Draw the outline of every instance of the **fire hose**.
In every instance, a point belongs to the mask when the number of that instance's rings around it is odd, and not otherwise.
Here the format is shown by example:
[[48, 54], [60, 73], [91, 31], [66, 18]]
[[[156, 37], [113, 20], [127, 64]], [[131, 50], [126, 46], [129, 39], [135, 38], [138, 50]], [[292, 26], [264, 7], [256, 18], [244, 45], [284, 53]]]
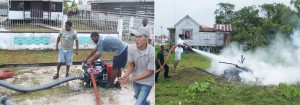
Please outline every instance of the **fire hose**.
[[42, 90], [48, 89], [63, 83], [77, 79], [82, 79], [85, 77], [82, 75], [73, 75], [75, 76], [71, 76], [57, 81], [47, 84], [35, 87], [24, 87], [18, 86], [8, 83], [4, 81], [0, 81], [0, 86], [2, 86], [9, 89], [21, 92], [32, 92]]
[[96, 84], [94, 75], [95, 69], [91, 64], [90, 67], [92, 70], [91, 69], [92, 73], [91, 71], [90, 74], [93, 86], [96, 98], [97, 105], [101, 105], [101, 102], [100, 97], [98, 93], [97, 84]]
[[10, 100], [5, 96], [0, 96], [0, 104], [7, 105], [18, 105], [16, 103]]
[[169, 57], [174, 49], [178, 46], [176, 45], [172, 47], [168, 53], [167, 57], [166, 57], [165, 61], [161, 67], [157, 70], [154, 72], [156, 73], [160, 72], [163, 68], [166, 63], [168, 62]]

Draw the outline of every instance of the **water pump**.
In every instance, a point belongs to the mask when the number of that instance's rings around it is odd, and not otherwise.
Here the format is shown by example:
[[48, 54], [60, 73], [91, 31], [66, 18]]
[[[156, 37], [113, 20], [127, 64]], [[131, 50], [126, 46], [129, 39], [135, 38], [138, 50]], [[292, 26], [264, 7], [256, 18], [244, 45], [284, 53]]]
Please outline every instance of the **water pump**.
[[85, 87], [92, 87], [91, 79], [90, 74], [93, 70], [92, 69], [94, 68], [95, 69], [93, 73], [95, 78], [96, 84], [99, 86], [104, 87], [108, 84], [112, 77], [112, 65], [108, 63], [106, 63], [100, 60], [93, 62], [92, 64], [93, 68], [90, 67], [84, 62], [82, 64], [82, 68], [84, 71], [83, 75], [84, 75], [83, 83]]

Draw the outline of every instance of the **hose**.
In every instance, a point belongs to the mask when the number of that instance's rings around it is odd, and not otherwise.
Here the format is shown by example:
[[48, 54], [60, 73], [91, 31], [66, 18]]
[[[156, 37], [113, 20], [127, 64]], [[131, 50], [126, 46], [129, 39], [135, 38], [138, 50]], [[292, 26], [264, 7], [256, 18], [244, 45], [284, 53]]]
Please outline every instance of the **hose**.
[[169, 56], [170, 56], [172, 51], [178, 46], [176, 45], [172, 47], [168, 53], [167, 57], [166, 57], [165, 61], [161, 67], [157, 70], [154, 72], [156, 73], [161, 71], [164, 66], [167, 62], [169, 58]]
[[7, 105], [17, 105], [17, 104], [10, 100], [5, 96], [0, 96], [0, 104]]
[[98, 93], [97, 85], [95, 81], [94, 75], [95, 69], [91, 64], [90, 67], [92, 71], [90, 73], [91, 79], [93, 86], [96, 98], [97, 105], [101, 105], [101, 102], [100, 97]]
[[0, 81], [0, 86], [13, 90], [21, 92], [32, 92], [42, 90], [48, 89], [63, 83], [77, 79], [83, 79], [84, 77], [84, 75], [73, 75], [75, 76], [71, 76], [57, 81], [47, 84], [35, 87], [24, 87], [18, 86], [8, 83], [4, 81]]

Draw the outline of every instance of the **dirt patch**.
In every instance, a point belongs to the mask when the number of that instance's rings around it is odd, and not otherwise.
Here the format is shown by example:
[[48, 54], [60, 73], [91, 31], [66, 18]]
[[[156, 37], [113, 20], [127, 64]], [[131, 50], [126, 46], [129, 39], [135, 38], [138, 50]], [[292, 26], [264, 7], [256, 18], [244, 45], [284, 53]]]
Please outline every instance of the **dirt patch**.
[[[0, 96], [7, 95], [10, 99], [14, 101], [20, 105], [39, 105], [43, 104], [52, 105], [95, 105], [96, 103], [93, 88], [84, 88], [81, 80], [73, 80], [50, 89], [34, 92], [28, 93], [24, 93], [16, 92], [12, 90], [4, 88], [5, 87], [0, 87]], [[26, 87], [30, 87], [37, 86], [54, 82], [52, 78], [56, 71], [56, 67], [50, 66], [52, 67], [35, 67], [21, 68], [18, 70], [18, 74], [11, 78], [3, 80], [10, 83], [16, 85]], [[98, 88], [101, 99], [104, 105], [133, 105], [136, 101], [133, 96], [134, 92], [132, 86], [132, 84], [128, 84], [127, 88], [117, 89], [112, 89]], [[74, 75], [80, 73], [82, 73], [81, 66], [72, 66], [70, 70], [70, 75]], [[154, 93], [155, 89], [153, 87], [148, 99], [152, 103], [154, 103]], [[64, 78], [65, 74], [65, 67], [61, 67], [60, 79]]]
[[179, 81], [185, 84], [185, 82], [187, 86], [188, 85], [194, 81], [196, 80], [200, 80], [202, 78], [207, 76], [211, 76], [215, 78], [218, 81], [225, 81], [225, 78], [221, 77], [222, 76], [215, 75], [203, 69], [196, 67], [190, 67], [186, 68], [183, 68], [183, 69], [176, 72], [172, 77], [172, 79], [177, 80], [175, 81]]

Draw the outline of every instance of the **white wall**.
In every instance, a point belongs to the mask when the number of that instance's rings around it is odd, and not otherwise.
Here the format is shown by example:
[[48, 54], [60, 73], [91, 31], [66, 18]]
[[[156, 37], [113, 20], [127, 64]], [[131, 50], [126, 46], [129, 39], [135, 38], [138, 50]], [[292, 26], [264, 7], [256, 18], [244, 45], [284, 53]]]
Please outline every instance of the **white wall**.
[[[24, 12], [22, 11], [9, 11], [9, 19], [24, 19]], [[61, 12], [51, 12], [51, 19], [53, 20], [57, 19], [62, 20], [63, 17], [63, 13]], [[31, 16], [31, 12], [29, 11], [25, 11], [25, 16], [26, 18], [30, 18]], [[45, 12], [44, 10], [43, 14], [43, 18], [48, 18], [48, 12]]]
[[184, 20], [177, 24], [175, 34], [175, 40], [176, 44], [179, 37], [179, 34], [182, 34], [183, 33], [183, 29], [191, 29], [193, 30], [192, 35], [191, 37], [193, 38], [188, 40], [183, 40], [189, 45], [193, 46], [198, 45], [198, 42], [200, 42], [196, 40], [199, 40], [195, 38], [198, 38], [195, 36], [199, 36], [199, 25], [189, 18], [185, 18]]
[[24, 15], [23, 11], [9, 11], [8, 17], [10, 18], [8, 19], [24, 19]]
[[[29, 49], [30, 50], [38, 50], [51, 49], [55, 49], [56, 41], [58, 34], [59, 33], [0, 33], [0, 49], [13, 50]], [[41, 36], [46, 37], [50, 37], [50, 44], [46, 45], [18, 45], [14, 44], [14, 37], [43, 37]], [[95, 47], [95, 44], [79, 44], [79, 49], [90, 49]], [[90, 37], [90, 33], [78, 33], [78, 37]], [[117, 36], [119, 35], [117, 34], [100, 34], [100, 36], [111, 36], [116, 37], [120, 39], [122, 38]], [[74, 47], [75, 49], [75, 45], [74, 43]]]

